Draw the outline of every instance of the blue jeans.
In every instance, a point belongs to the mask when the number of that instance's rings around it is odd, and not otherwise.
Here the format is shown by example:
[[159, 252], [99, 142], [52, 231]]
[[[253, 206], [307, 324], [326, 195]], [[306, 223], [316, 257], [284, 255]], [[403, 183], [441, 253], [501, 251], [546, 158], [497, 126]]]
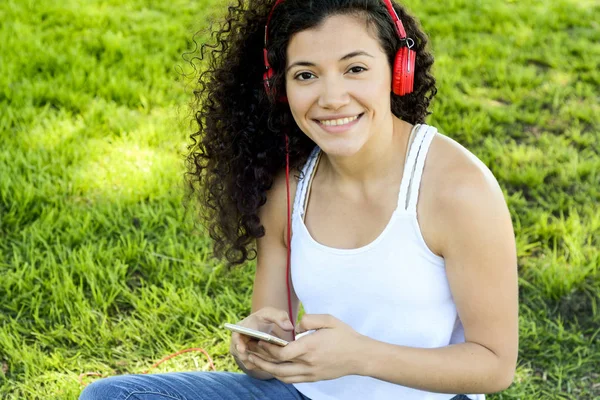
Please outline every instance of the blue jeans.
[[[173, 372], [169, 373], [138, 375], [124, 375], [114, 376], [98, 380], [87, 386], [80, 395], [79, 400], [195, 400], [220, 399], [224, 400], [237, 399], [252, 399], [291, 400], [311, 400], [295, 389], [294, 385], [284, 383], [276, 379], [266, 380], [255, 379], [243, 373], [219, 372]], [[450, 400], [468, 400], [467, 396], [457, 395]]]

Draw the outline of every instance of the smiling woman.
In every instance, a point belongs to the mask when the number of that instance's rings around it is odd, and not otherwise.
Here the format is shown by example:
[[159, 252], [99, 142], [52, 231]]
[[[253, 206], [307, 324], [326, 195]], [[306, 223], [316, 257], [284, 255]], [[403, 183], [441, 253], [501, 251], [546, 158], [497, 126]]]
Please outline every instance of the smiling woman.
[[[388, 0], [291, 0], [271, 2], [252, 0], [229, 8], [229, 15], [216, 37], [218, 46], [208, 46], [208, 69], [200, 75], [196, 118], [199, 128], [190, 147], [188, 181], [192, 192], [201, 201], [211, 237], [215, 240], [215, 254], [236, 265], [258, 256], [252, 299], [252, 313], [236, 325], [266, 332], [290, 343], [281, 347], [233, 332], [229, 350], [244, 373], [181, 373], [117, 377], [96, 381], [85, 389], [80, 399], [136, 398], [239, 399], [251, 398], [328, 400], [332, 399], [483, 400], [486, 393], [501, 391], [512, 383], [518, 347], [518, 299], [514, 231], [502, 192], [491, 171], [468, 150], [425, 123], [429, 104], [436, 92], [435, 81], [429, 72], [433, 59], [426, 49], [427, 40], [417, 23], [403, 8]], [[301, 303], [307, 313], [294, 329]], [[313, 331], [297, 339], [294, 333]], [[296, 172], [290, 181], [290, 168]]]

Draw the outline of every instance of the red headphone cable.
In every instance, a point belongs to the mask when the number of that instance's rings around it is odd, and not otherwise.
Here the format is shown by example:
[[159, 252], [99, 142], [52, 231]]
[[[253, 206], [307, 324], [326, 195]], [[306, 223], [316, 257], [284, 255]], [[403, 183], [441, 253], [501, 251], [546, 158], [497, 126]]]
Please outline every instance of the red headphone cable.
[[[291, 321], [294, 328], [295, 328], [295, 323], [293, 316], [291, 302], [290, 276], [291, 268], [291, 216], [290, 195], [289, 172], [289, 138], [287, 134], [285, 135], [286, 147], [286, 180], [287, 202], [287, 215], [288, 219], [287, 230], [287, 257], [286, 274], [286, 278], [288, 301], [288, 315]], [[295, 341], [295, 329], [292, 329], [292, 337]]]

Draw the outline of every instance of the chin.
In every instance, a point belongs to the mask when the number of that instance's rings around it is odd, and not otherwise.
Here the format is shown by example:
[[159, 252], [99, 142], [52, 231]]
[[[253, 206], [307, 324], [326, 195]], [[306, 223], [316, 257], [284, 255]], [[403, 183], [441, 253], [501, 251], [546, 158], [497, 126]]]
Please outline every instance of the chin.
[[322, 150], [329, 156], [334, 157], [351, 157], [355, 155], [360, 151], [364, 144], [363, 142], [358, 143], [354, 141], [344, 140], [337, 139], [339, 140], [328, 140], [324, 143], [317, 143]]
[[356, 155], [365, 145], [369, 139], [369, 135], [366, 134], [364, 126], [359, 126], [350, 131], [341, 133], [329, 133], [318, 128], [312, 120], [302, 129], [328, 156], [337, 157], [351, 157]]

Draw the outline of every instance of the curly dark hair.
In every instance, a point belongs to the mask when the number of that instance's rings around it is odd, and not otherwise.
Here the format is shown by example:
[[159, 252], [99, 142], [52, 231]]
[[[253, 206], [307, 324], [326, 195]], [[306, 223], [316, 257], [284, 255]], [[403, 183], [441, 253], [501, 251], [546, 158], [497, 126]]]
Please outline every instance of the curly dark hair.
[[[205, 67], [200, 74], [193, 104], [198, 130], [190, 136], [192, 142], [188, 147], [186, 180], [188, 189], [188, 198], [196, 198], [200, 201], [202, 217], [214, 242], [213, 253], [216, 258], [227, 258], [229, 267], [256, 258], [255, 239], [264, 235], [264, 229], [258, 216], [258, 209], [266, 203], [266, 193], [272, 186], [275, 178], [286, 166], [286, 152], [285, 135], [289, 137], [290, 169], [300, 169], [316, 144], [296, 126], [287, 103], [274, 101], [266, 95], [263, 84], [264, 63], [263, 58], [265, 23], [276, 0], [238, 0], [237, 4], [229, 6], [226, 18], [212, 32], [210, 42], [202, 44], [199, 58], [205, 61]], [[318, 26], [329, 16], [344, 14], [356, 15], [365, 18], [369, 27], [374, 27], [380, 44], [388, 56], [391, 71], [397, 51], [402, 45], [383, 0], [286, 0], [275, 8], [269, 26], [268, 58], [275, 74], [272, 81], [277, 93], [285, 93], [285, 80], [286, 50], [291, 37], [298, 32]], [[392, 113], [397, 117], [412, 124], [424, 123], [430, 103], [437, 91], [434, 78], [430, 72], [434, 57], [425, 49], [428, 40], [418, 23], [401, 5], [393, 5], [403, 23], [408, 36], [414, 40], [416, 54], [414, 93], [400, 97], [390, 92]]]

